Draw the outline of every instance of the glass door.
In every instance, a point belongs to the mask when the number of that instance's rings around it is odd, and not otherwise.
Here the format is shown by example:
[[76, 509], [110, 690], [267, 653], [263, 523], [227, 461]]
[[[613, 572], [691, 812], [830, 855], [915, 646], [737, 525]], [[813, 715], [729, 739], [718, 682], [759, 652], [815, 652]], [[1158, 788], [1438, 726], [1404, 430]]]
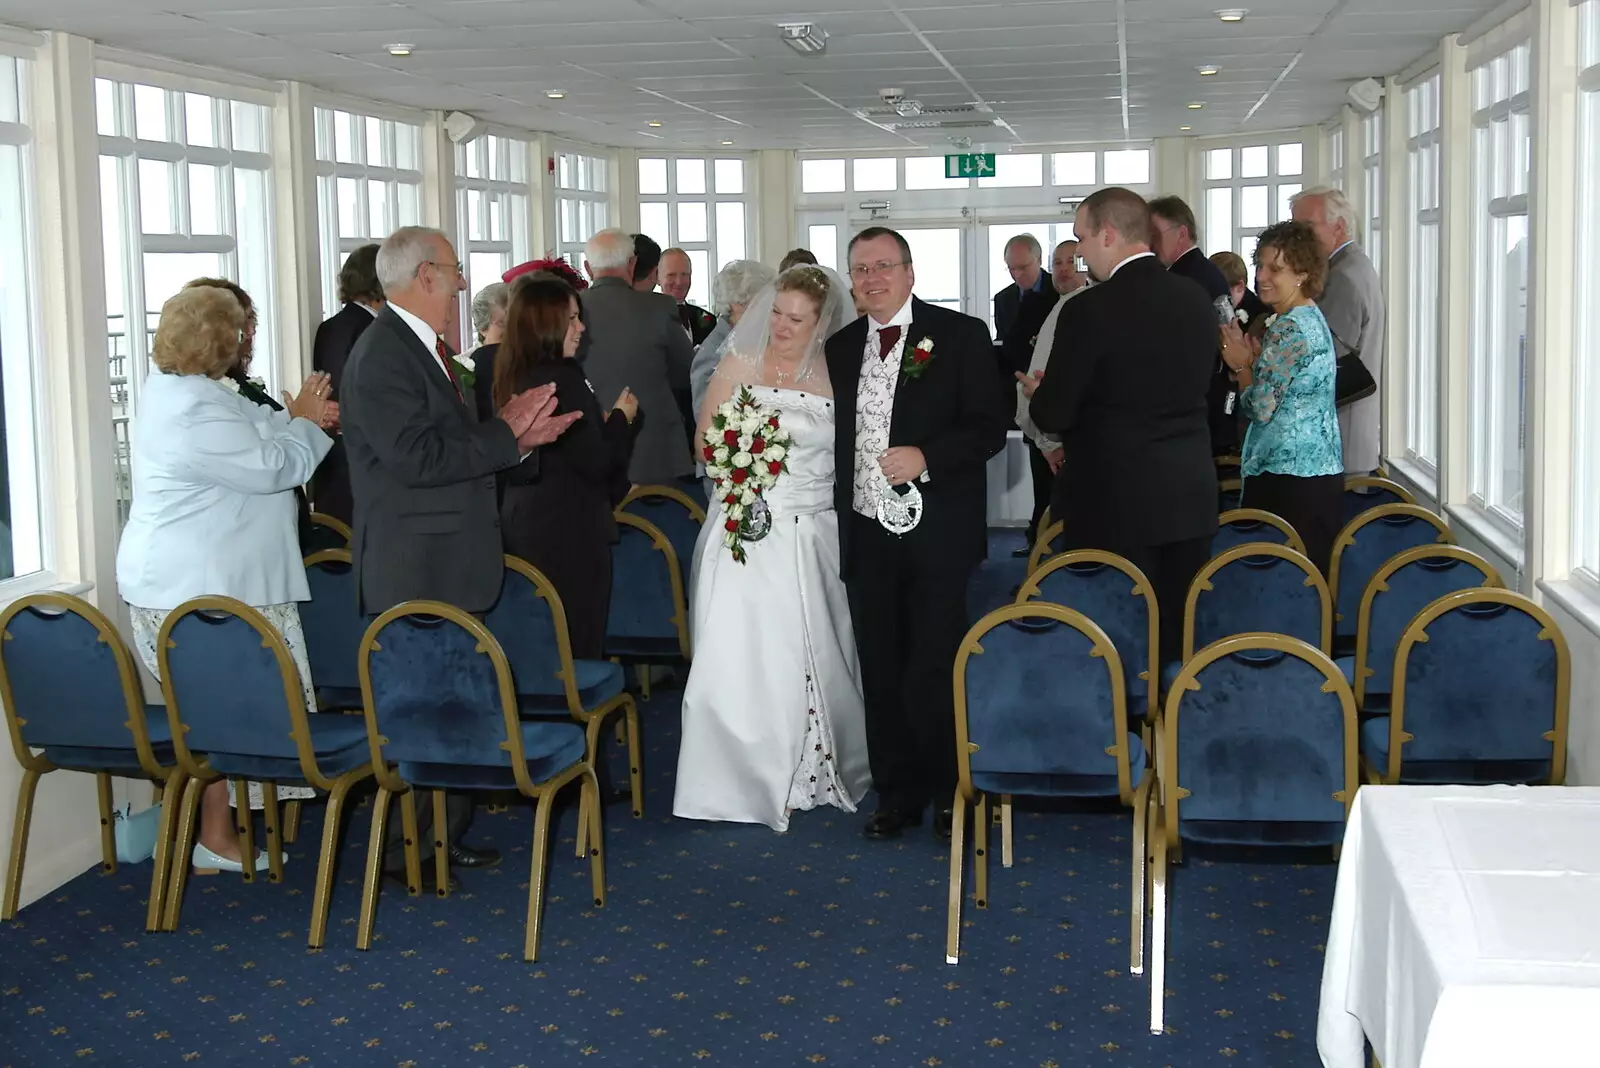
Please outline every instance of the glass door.
[[965, 304], [969, 289], [966, 250], [969, 246], [970, 226], [901, 226], [896, 228], [910, 245], [915, 273], [915, 292], [923, 301], [958, 311], [969, 311]]
[[1072, 220], [1058, 219], [1040, 222], [999, 222], [980, 225], [981, 235], [986, 252], [984, 261], [980, 268], [980, 276], [983, 280], [983, 291], [988, 297], [981, 310], [972, 312], [987, 321], [993, 333], [993, 296], [1013, 282], [1004, 260], [1006, 244], [1013, 238], [1023, 234], [1031, 234], [1039, 243], [1041, 250], [1041, 269], [1046, 275], [1050, 274], [1052, 253], [1056, 245], [1073, 237]]

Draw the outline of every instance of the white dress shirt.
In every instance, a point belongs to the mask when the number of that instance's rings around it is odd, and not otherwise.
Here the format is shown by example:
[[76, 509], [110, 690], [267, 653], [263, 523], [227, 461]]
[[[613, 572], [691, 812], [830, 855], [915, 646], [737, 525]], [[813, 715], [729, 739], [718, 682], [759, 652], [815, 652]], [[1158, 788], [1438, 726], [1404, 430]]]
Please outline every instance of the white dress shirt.
[[[1084, 292], [1089, 286], [1085, 284], [1059, 298], [1048, 314], [1037, 335], [1031, 356], [1028, 372], [1030, 378], [1034, 373], [1046, 370], [1053, 345], [1059, 316], [1066, 301]], [[1025, 436], [1043, 452], [1050, 452], [1062, 446], [1060, 440], [1041, 431], [1032, 421], [1030, 411], [1031, 400], [1018, 382], [1016, 421]]]
[[440, 335], [429, 325], [420, 318], [396, 303], [390, 302], [389, 306], [414, 332], [455, 389], [460, 389], [453, 372], [445, 365], [444, 360], [439, 354]]
[[[912, 298], [908, 300], [888, 321], [880, 323], [869, 315], [867, 335], [858, 381], [852, 506], [854, 511], [871, 519], [877, 516], [876, 481], [880, 474], [879, 459], [888, 449], [896, 389], [899, 381], [902, 356], [908, 342], [907, 335], [912, 322]], [[891, 326], [900, 326], [900, 336], [888, 353], [882, 353], [880, 331]]]
[[131, 435], [132, 506], [117, 554], [117, 582], [123, 598], [132, 606], [166, 611], [197, 595], [227, 595], [254, 607], [310, 599], [299, 544], [294, 488], [305, 483], [332, 445], [332, 439], [307, 418], [292, 418], [255, 404], [221, 382], [201, 376], [152, 373], [145, 381]]
[[1135, 254], [1124, 259], [1114, 266], [1108, 276], [1108, 279], [1116, 274], [1124, 266], [1134, 261], [1145, 258], [1153, 257], [1155, 253], [1148, 251]]

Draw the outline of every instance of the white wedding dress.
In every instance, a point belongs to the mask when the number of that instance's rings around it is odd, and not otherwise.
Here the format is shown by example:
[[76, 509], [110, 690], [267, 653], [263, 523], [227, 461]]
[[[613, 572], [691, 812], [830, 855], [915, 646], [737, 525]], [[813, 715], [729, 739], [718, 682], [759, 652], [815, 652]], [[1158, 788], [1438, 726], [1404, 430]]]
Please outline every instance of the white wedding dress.
[[697, 544], [691, 586], [691, 632], [694, 656], [682, 703], [682, 734], [673, 811], [679, 817], [764, 824], [780, 832], [787, 830], [790, 811], [832, 805], [852, 813], [870, 786], [860, 673], [845, 587], [839, 575], [838, 517], [833, 509], [835, 428], [832, 399], [794, 389], [751, 386], [759, 404], [778, 409], [791, 439], [787, 470], [766, 495], [773, 521], [764, 539], [746, 543], [747, 563], [737, 563], [723, 541], [724, 516], [715, 500]]

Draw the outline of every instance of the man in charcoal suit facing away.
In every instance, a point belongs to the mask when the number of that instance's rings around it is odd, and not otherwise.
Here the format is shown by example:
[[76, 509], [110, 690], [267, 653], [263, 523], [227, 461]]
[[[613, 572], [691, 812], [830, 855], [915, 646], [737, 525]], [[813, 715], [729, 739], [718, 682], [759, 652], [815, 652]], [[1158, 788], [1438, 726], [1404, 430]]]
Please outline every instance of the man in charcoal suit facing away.
[[[916, 300], [911, 251], [902, 234], [872, 226], [851, 241], [848, 264], [854, 289], [867, 313], [829, 338], [825, 351], [836, 405], [835, 502], [840, 521], [841, 558], [861, 667], [870, 766], [879, 801], [863, 832], [867, 838], [889, 839], [920, 823], [931, 801], [936, 835], [949, 838], [956, 774], [951, 675], [955, 655], [968, 627], [966, 600], [967, 581], [986, 552], [986, 462], [1003, 448], [1009, 417], [988, 332], [981, 320]], [[920, 519], [909, 522], [919, 497]]]
[[1152, 219], [1143, 197], [1123, 188], [1097, 191], [1079, 206], [1073, 226], [1080, 254], [1097, 284], [1063, 304], [1045, 374], [1034, 388], [1029, 412], [1040, 430], [1060, 437], [1064, 453], [1052, 500], [1052, 515], [1063, 522], [1066, 549], [1093, 548], [1120, 554], [1145, 573], [1156, 593], [1161, 621], [1160, 652], [1163, 659], [1177, 656], [1188, 585], [1209, 556], [1217, 521], [1217, 482], [1207, 415], [1207, 393], [1219, 344], [1217, 313], [1205, 290], [1163, 267], [1151, 251]]
[[[494, 419], [480, 422], [476, 406], [456, 378], [441, 335], [465, 281], [455, 252], [442, 231], [405, 226], [381, 243], [375, 266], [388, 303], [358, 339], [345, 367], [341, 409], [354, 502], [352, 549], [361, 612], [373, 616], [407, 600], [434, 599], [481, 615], [497, 601], [504, 568], [495, 473], [522, 463], [537, 463], [536, 447], [554, 441], [580, 414], [554, 416], [553, 386], [514, 396]], [[471, 802], [460, 794], [449, 796], [449, 863], [459, 867], [486, 867], [500, 861], [496, 850], [471, 848], [461, 841], [471, 818]], [[397, 819], [391, 822], [384, 863], [385, 872], [403, 872], [403, 832]], [[423, 860], [432, 855], [431, 806], [422, 805], [418, 820]], [[424, 864], [425, 882], [433, 877], [433, 866]]]

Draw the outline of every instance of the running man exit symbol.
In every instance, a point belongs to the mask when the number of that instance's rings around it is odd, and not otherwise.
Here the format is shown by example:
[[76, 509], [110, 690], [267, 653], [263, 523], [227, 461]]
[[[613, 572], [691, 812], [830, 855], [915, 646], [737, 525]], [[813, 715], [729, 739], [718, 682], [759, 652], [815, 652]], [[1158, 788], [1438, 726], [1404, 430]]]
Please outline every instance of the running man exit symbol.
[[993, 153], [968, 153], [945, 155], [945, 178], [968, 178], [994, 176], [997, 156]]

